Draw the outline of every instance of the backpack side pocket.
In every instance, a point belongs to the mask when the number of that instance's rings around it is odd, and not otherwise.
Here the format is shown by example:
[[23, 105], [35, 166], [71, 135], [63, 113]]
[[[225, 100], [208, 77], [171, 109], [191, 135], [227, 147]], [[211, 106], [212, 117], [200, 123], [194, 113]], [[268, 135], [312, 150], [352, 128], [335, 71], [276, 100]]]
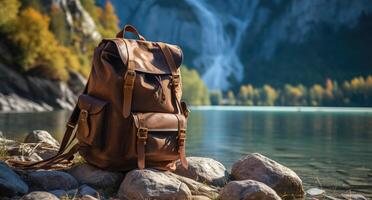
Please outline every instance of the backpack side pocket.
[[105, 101], [95, 97], [87, 95], [80, 95], [78, 101], [78, 107], [80, 108], [80, 112], [78, 122], [78, 126], [76, 136], [80, 143], [87, 145], [96, 147], [101, 148], [103, 144], [103, 135], [102, 133], [105, 127], [105, 120], [104, 120], [106, 108], [108, 103]]

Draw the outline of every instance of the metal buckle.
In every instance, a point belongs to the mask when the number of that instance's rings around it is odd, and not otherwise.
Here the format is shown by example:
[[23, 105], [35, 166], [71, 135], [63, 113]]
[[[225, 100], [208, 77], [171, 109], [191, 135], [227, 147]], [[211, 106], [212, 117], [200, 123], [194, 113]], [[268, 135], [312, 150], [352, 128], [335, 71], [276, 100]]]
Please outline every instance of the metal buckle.
[[84, 109], [82, 109], [80, 113], [80, 119], [83, 120], [87, 119], [88, 115], [88, 111]]
[[180, 129], [178, 133], [178, 140], [182, 141], [186, 140], [186, 129]]
[[137, 135], [138, 139], [142, 140], [146, 140], [147, 139], [147, 135], [148, 129], [146, 128], [140, 127], [137, 132]]
[[178, 86], [180, 82], [180, 75], [176, 74], [174, 75], [172, 75], [172, 84], [174, 87], [178, 87]]
[[133, 87], [135, 79], [136, 73], [135, 71], [128, 71], [125, 73], [124, 80], [124, 87]]

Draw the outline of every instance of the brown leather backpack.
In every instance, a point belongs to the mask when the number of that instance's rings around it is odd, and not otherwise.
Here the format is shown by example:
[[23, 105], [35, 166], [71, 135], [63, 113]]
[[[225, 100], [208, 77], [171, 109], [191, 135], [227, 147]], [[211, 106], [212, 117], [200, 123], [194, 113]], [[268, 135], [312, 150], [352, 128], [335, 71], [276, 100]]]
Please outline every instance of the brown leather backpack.
[[[67, 124], [67, 129], [61, 144], [59, 152], [56, 156], [40, 162], [22, 166], [26, 168], [47, 168], [66, 159], [71, 159], [73, 154], [79, 151], [80, 155], [89, 163], [100, 168], [111, 170], [128, 170], [136, 168], [142, 169], [146, 167], [152, 167], [164, 169], [174, 169], [174, 162], [179, 159], [184, 167], [187, 168], [187, 162], [185, 158], [185, 148], [186, 130], [188, 111], [185, 103], [180, 101], [182, 94], [181, 77], [179, 68], [182, 62], [182, 51], [178, 46], [157, 42], [146, 41], [132, 25], [126, 25], [123, 30], [118, 33], [114, 39], [105, 39], [95, 48], [92, 69], [85, 89], [78, 99], [77, 104]], [[131, 32], [137, 36], [139, 40], [124, 39], [125, 32]], [[79, 141], [73, 146], [74, 137]]]

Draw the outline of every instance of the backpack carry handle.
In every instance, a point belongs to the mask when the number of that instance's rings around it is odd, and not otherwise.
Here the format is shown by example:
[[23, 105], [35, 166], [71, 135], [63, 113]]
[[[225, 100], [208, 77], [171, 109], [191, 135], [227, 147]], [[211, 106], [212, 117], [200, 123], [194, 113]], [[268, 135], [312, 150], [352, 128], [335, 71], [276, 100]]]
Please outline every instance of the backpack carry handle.
[[130, 32], [136, 35], [139, 39], [140, 40], [141, 40], [145, 41], [146, 39], [140, 34], [139, 33], [134, 26], [128, 24], [124, 26], [123, 30], [121, 30], [118, 34], [117, 32], [116, 38], [125, 38], [125, 34], [126, 32]]

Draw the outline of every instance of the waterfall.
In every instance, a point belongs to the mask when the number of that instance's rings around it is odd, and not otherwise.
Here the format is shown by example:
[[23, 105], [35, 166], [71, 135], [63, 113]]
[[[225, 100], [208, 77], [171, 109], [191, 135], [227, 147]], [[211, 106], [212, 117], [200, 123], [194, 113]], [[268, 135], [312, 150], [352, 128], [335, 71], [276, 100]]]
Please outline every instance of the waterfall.
[[[199, 21], [201, 30], [201, 51], [199, 56], [194, 60], [194, 64], [196, 67], [204, 69], [203, 71], [202, 78], [209, 89], [228, 89], [229, 85], [229, 79], [232, 75], [236, 81], [241, 81], [243, 77], [243, 66], [238, 56], [238, 49], [242, 39], [243, 34], [250, 24], [255, 8], [259, 1], [251, 1], [248, 9], [244, 11], [245, 14], [239, 18], [232, 16], [224, 16], [223, 21], [218, 13], [210, 7], [203, 1], [195, 0], [185, 0], [193, 9]], [[233, 35], [229, 35], [225, 29], [227, 24], [232, 25], [235, 30]]]

